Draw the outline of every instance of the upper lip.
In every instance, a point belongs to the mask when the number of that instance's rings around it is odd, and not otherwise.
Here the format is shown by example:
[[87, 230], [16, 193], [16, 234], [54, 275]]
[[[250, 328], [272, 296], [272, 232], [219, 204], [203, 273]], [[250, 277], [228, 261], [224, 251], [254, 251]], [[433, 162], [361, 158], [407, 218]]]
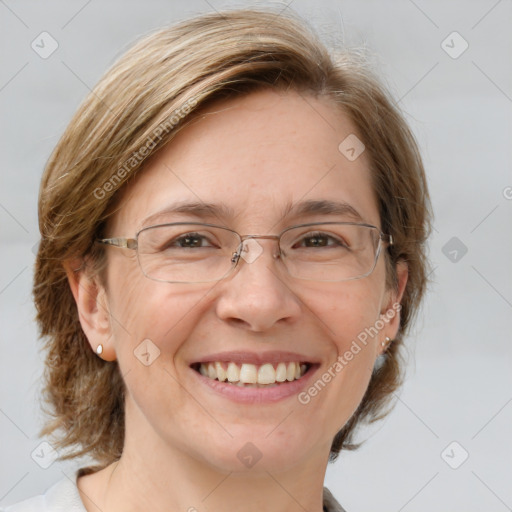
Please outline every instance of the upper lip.
[[194, 360], [191, 364], [195, 364], [213, 362], [232, 362], [240, 364], [246, 363], [248, 364], [261, 365], [267, 363], [276, 364], [282, 362], [293, 362], [315, 364], [317, 361], [312, 357], [294, 352], [277, 351], [257, 352], [229, 351], [209, 354]]

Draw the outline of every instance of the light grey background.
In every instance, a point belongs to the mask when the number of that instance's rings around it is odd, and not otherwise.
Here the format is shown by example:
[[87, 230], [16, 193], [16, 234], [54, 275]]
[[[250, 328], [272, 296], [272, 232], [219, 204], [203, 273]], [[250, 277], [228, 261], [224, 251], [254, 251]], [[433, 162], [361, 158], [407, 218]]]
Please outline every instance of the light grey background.
[[[361, 433], [369, 440], [359, 451], [342, 455], [337, 463], [329, 466], [325, 483], [348, 511], [512, 511], [512, 367], [510, 326], [512, 307], [512, 172], [512, 22], [511, 0], [448, 1], [405, 0], [377, 1], [295, 0], [290, 7], [311, 22], [330, 42], [368, 48], [375, 65], [405, 111], [423, 150], [436, 218], [430, 247], [434, 281], [409, 344], [410, 361], [405, 386], [396, 399], [396, 409], [384, 422]], [[1, 362], [0, 429], [1, 435], [0, 506], [40, 493], [85, 462], [54, 463], [45, 470], [30, 457], [43, 440], [36, 437], [42, 421], [38, 400], [43, 357], [37, 337], [31, 294], [33, 247], [38, 241], [36, 202], [40, 177], [45, 162], [79, 103], [108, 67], [133, 39], [152, 29], [200, 13], [229, 7], [262, 5], [268, 2], [188, 1], [26, 1], [0, 0], [0, 27], [1, 49], [0, 90], [2, 162], [0, 194], [1, 257], [0, 276], [1, 325]], [[30, 46], [42, 31], [48, 31], [60, 46], [48, 59], [42, 59]], [[453, 262], [453, 246], [444, 247], [453, 236], [467, 247], [467, 253]], [[457, 470], [448, 466], [458, 464], [466, 451], [470, 456]], [[466, 41], [470, 47], [455, 59]]]

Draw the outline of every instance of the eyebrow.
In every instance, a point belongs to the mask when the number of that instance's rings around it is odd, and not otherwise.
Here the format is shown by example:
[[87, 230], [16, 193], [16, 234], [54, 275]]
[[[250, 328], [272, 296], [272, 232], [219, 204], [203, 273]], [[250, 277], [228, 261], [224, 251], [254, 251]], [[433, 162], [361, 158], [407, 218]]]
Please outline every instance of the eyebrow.
[[[340, 216], [347, 217], [356, 222], [365, 222], [360, 213], [352, 206], [348, 203], [342, 201], [322, 200], [309, 200], [296, 203], [288, 203], [285, 208], [282, 217], [283, 219], [292, 218], [301, 218], [312, 215], [329, 216]], [[149, 225], [167, 216], [174, 214], [184, 214], [195, 217], [200, 220], [204, 220], [216, 218], [225, 221], [228, 219], [232, 219], [236, 216], [233, 209], [222, 203], [187, 202], [183, 202], [175, 203], [156, 213], [144, 219], [143, 225]]]
[[214, 217], [224, 220], [235, 216], [234, 211], [226, 205], [221, 203], [220, 204], [199, 202], [187, 202], [189, 201], [175, 203], [156, 213], [144, 219], [143, 225], [149, 225], [166, 216], [174, 214], [186, 214], [197, 218], [201, 220], [210, 219]]
[[285, 210], [284, 217], [303, 217], [309, 215], [338, 216], [350, 217], [352, 219], [358, 222], [364, 222], [363, 218], [355, 208], [348, 203], [342, 201], [320, 200], [309, 200], [294, 204], [289, 204]]

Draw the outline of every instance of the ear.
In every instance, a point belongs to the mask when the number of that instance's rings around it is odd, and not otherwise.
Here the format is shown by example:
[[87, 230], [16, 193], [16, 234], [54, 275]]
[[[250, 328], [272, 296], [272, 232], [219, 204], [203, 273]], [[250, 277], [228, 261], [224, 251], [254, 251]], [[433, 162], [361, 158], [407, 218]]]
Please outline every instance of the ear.
[[[398, 332], [400, 325], [400, 311], [401, 307], [400, 304], [404, 293], [408, 278], [408, 264], [403, 260], [399, 260], [396, 265], [397, 287], [387, 292], [384, 307], [381, 313], [382, 320], [385, 320], [385, 326], [382, 330], [381, 335], [381, 342], [385, 341], [385, 337], [388, 337], [392, 340], [394, 340]], [[385, 351], [387, 347], [381, 345], [381, 352]]]
[[111, 322], [106, 291], [104, 287], [100, 282], [98, 277], [90, 275], [87, 269], [85, 260], [77, 259], [67, 261], [64, 265], [69, 284], [75, 300], [79, 316], [80, 323], [92, 349], [95, 354], [98, 345], [102, 344], [103, 350], [100, 356], [103, 360], [112, 361], [116, 359], [115, 351], [110, 339], [112, 335]]

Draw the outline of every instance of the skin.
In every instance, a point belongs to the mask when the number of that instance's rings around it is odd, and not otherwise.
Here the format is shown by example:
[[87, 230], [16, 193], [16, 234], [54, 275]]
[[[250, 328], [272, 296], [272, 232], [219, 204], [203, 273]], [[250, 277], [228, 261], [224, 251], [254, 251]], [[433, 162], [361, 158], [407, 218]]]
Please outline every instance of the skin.
[[[106, 284], [84, 272], [68, 274], [83, 328], [94, 351], [100, 342], [104, 348], [101, 357], [108, 361], [117, 360], [127, 385], [125, 446], [121, 460], [96, 473], [79, 478], [78, 485], [85, 507], [89, 512], [194, 510], [223, 511], [228, 510], [321, 511], [323, 483], [332, 439], [355, 411], [367, 387], [372, 370], [386, 336], [394, 338], [399, 328], [399, 313], [380, 331], [314, 399], [302, 406], [295, 396], [269, 404], [237, 404], [199, 385], [188, 364], [209, 353], [236, 350], [256, 352], [272, 350], [297, 351], [319, 361], [315, 381], [348, 349], [354, 339], [400, 301], [408, 277], [405, 264], [398, 264], [399, 289], [389, 291], [385, 286], [385, 266], [382, 254], [373, 273], [363, 279], [334, 283], [303, 281], [289, 277], [272, 258], [273, 240], [258, 240], [264, 251], [252, 264], [242, 262], [237, 271], [216, 284], [167, 284], [145, 278], [138, 265], [134, 251], [109, 247]], [[218, 102], [176, 136], [173, 143], [158, 153], [125, 192], [106, 235], [132, 237], [144, 224], [144, 219], [177, 200], [223, 203], [233, 210], [232, 218], [203, 220], [228, 226], [242, 234], [276, 234], [291, 224], [351, 219], [314, 215], [305, 219], [283, 218], [284, 205], [307, 199], [344, 200], [357, 209], [367, 223], [380, 227], [377, 203], [371, 186], [368, 162], [364, 153], [352, 163], [339, 152], [338, 144], [356, 130], [328, 99], [303, 97], [297, 93], [264, 90], [237, 99]], [[135, 348], [148, 337], [160, 349], [160, 356], [146, 367], [134, 355]], [[263, 456], [251, 469], [242, 465], [236, 454], [250, 440]], [[185, 215], [182, 220], [198, 221]]]

